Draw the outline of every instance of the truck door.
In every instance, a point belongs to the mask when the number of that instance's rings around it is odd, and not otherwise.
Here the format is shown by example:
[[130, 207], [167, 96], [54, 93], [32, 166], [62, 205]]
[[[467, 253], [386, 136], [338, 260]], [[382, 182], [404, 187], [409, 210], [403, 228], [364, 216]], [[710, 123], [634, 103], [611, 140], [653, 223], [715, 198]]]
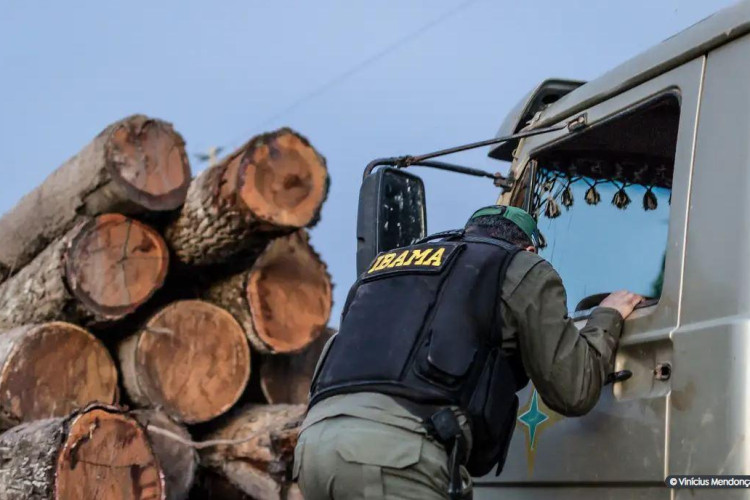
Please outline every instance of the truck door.
[[[750, 450], [748, 410], [750, 375], [750, 311], [748, 265], [750, 253], [750, 234], [748, 222], [750, 211], [750, 150], [748, 146], [750, 107], [750, 67], [746, 63], [750, 47], [750, 36], [744, 36], [708, 53], [702, 92], [700, 120], [697, 130], [688, 233], [686, 240], [684, 286], [679, 329], [673, 334], [675, 367], [669, 408], [668, 473], [677, 475], [702, 474], [743, 475], [750, 471]], [[727, 499], [746, 498], [750, 496], [746, 488], [713, 490], [676, 490], [675, 499], [705, 497]]]
[[613, 386], [606, 386], [594, 411], [581, 418], [564, 418], [549, 409], [531, 384], [520, 395], [520, 409], [508, 460], [500, 478], [489, 476], [477, 481], [476, 498], [670, 498], [664, 485], [667, 441], [667, 398], [672, 357], [671, 334], [679, 323], [687, 218], [695, 135], [705, 61], [703, 56], [585, 110], [590, 127], [572, 136], [566, 131], [525, 140], [519, 158], [526, 165], [524, 205], [536, 214], [547, 245], [539, 252], [556, 267], [566, 285], [570, 314], [583, 323], [596, 295], [627, 288], [651, 298], [650, 302], [627, 319], [616, 362], [617, 370], [632, 370], [633, 378]]

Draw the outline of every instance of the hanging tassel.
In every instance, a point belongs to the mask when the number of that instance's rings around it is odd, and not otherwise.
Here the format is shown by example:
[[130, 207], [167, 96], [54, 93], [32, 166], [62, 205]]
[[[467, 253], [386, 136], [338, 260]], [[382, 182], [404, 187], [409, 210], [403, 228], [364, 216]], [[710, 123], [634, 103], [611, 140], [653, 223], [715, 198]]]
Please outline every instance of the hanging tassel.
[[597, 205], [600, 201], [600, 195], [596, 189], [595, 185], [591, 185], [585, 194], [585, 200], [588, 205]]
[[549, 178], [543, 183], [542, 188], [542, 192], [548, 192], [552, 190], [554, 186], [556, 178], [552, 177], [553, 178]]
[[569, 209], [574, 203], [573, 195], [569, 184], [562, 192], [561, 197], [561, 201], [562, 205]]
[[551, 218], [549, 219], [557, 218], [561, 213], [560, 209], [556, 201], [552, 197], [548, 197], [545, 209], [545, 213], [546, 217]]
[[547, 241], [542, 232], [538, 230], [537, 232], [538, 244], [538, 249], [542, 249], [547, 247]]
[[631, 202], [630, 198], [627, 194], [625, 190], [625, 185], [623, 185], [615, 194], [612, 200], [612, 204], [616, 206], [617, 208], [622, 210], [626, 209]]
[[645, 211], [656, 210], [658, 206], [657, 196], [652, 192], [652, 188], [650, 186], [644, 194], [643, 201], [643, 207]]

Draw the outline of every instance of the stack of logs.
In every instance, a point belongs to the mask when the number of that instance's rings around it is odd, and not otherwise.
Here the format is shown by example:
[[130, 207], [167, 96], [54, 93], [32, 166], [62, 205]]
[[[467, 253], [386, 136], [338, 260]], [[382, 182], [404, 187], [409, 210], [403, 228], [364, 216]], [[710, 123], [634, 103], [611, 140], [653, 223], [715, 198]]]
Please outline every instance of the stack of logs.
[[192, 179], [182, 137], [167, 122], [135, 114], [111, 125], [0, 218], [0, 431], [0, 498], [71, 499], [302, 498], [291, 479], [293, 452], [314, 365], [331, 332], [326, 328], [332, 304], [332, 284], [324, 263], [310, 245], [306, 229], [318, 222], [329, 184], [325, 161], [301, 135], [287, 128], [258, 136]]

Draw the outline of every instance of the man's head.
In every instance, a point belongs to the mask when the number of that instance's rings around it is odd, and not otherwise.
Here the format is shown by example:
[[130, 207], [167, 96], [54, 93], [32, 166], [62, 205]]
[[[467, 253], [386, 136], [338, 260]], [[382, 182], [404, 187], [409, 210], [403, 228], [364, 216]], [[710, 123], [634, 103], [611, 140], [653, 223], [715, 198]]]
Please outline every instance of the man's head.
[[470, 217], [465, 227], [467, 233], [482, 230], [494, 238], [505, 240], [529, 251], [536, 252], [536, 247], [534, 243], [536, 239], [537, 229], [535, 220], [524, 210], [516, 207], [497, 205], [492, 205], [478, 210]]

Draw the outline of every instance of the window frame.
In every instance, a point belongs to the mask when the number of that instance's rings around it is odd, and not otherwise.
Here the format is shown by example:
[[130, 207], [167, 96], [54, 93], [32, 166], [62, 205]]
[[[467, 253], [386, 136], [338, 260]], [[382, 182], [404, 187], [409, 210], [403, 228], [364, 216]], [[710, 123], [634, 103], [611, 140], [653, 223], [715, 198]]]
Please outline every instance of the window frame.
[[[675, 86], [645, 98], [611, 114], [592, 124], [579, 134], [585, 134], [597, 128], [609, 125], [616, 121], [632, 116], [667, 97], [674, 97], [679, 108], [680, 112], [678, 116], [678, 128], [682, 110], [682, 97], [679, 88]], [[523, 208], [532, 214], [532, 201], [537, 169], [539, 164], [538, 157], [555, 149], [567, 142], [576, 140], [577, 135], [569, 135], [555, 139], [529, 152], [530, 159], [524, 172], [524, 176], [529, 175], [523, 202]], [[649, 299], [636, 307], [637, 310], [643, 309], [645, 314], [653, 313], [662, 295], [653, 299]], [[595, 307], [577, 311], [570, 311], [570, 316], [577, 322], [582, 322], [590, 317]], [[664, 252], [668, 249], [668, 241], [665, 241]], [[676, 157], [677, 145], [675, 143], [675, 153], [672, 157]], [[672, 177], [674, 178], [674, 163]], [[670, 205], [670, 220], [672, 209]]]
[[[683, 268], [688, 206], [697, 121], [705, 59], [701, 57], [654, 78], [636, 87], [591, 106], [564, 120], [567, 121], [586, 113], [589, 130], [637, 111], [641, 108], [669, 94], [676, 95], [680, 106], [680, 113], [674, 162], [672, 190], [672, 203], [670, 207], [663, 292], [658, 303], [639, 310], [626, 321], [626, 333], [622, 343], [637, 343], [642, 340], [667, 338], [679, 323], [680, 302], [682, 291]], [[548, 134], [527, 138], [518, 152], [518, 162], [536, 170], [535, 158], [572, 137], [567, 129]], [[532, 171], [523, 205], [525, 209], [530, 210], [529, 189], [533, 189], [533, 175]]]

